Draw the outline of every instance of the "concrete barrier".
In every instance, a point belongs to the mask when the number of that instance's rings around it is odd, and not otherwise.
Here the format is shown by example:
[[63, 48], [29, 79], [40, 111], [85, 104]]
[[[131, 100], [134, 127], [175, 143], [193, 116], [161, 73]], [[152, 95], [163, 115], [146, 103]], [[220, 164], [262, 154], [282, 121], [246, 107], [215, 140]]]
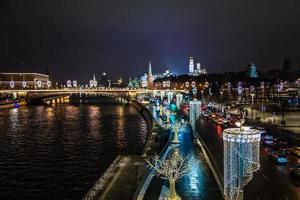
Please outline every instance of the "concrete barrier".
[[120, 154], [106, 170], [96, 182], [93, 186], [83, 198], [83, 200], [94, 200], [99, 193], [112, 178], [115, 174], [119, 167], [126, 164], [127, 160], [126, 156], [120, 156]]
[[224, 198], [224, 187], [223, 180], [224, 180], [222, 175], [213, 157], [210, 152], [205, 143], [199, 134], [198, 135], [197, 131], [195, 135], [197, 136], [196, 141], [197, 139], [197, 143], [202, 151], [205, 158], [211, 170], [214, 177], [221, 192]]

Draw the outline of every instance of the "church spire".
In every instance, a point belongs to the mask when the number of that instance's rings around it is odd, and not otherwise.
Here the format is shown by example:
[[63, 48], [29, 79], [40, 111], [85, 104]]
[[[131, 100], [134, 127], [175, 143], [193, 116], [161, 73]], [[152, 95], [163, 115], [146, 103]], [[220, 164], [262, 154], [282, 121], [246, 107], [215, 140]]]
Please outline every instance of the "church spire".
[[149, 63], [148, 74], [148, 76], [152, 76], [152, 71], [151, 60]]

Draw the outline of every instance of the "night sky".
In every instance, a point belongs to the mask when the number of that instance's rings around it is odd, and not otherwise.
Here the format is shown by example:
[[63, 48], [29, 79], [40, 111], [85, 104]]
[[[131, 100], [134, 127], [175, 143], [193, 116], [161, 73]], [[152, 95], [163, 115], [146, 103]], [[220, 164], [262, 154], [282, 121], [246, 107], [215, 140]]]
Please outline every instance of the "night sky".
[[154, 73], [161, 72], [167, 67], [177, 73], [188, 73], [188, 58], [191, 54], [203, 65], [207, 66], [208, 72], [219, 72], [245, 69], [250, 60], [256, 62], [258, 70], [266, 70], [281, 67], [285, 57], [289, 57], [294, 65], [299, 66], [300, 62], [300, 0], [294, 0], [194, 0], [153, 0], [149, 1], [143, 0], [131, 1], [121, 0], [117, 1], [111, 0], [104, 1], [72, 0], [68, 1], [62, 0], [0, 0], [0, 71], [8, 71], [28, 69], [45, 72], [47, 68], [56, 79], [61, 80], [71, 79], [84, 80], [90, 79], [93, 73], [99, 76], [104, 70], [111, 78], [140, 76], [147, 71], [147, 63], [151, 60]]

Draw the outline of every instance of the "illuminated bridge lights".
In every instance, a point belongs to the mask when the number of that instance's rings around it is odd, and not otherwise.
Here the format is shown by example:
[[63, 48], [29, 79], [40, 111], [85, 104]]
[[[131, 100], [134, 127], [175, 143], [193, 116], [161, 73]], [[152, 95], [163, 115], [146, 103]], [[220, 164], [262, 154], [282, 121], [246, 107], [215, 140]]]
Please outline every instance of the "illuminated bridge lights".
[[260, 153], [260, 142], [261, 136], [259, 131], [255, 129], [250, 129], [249, 127], [245, 127], [245, 129], [241, 128], [231, 128], [223, 130], [224, 154], [224, 191], [225, 199], [230, 200], [243, 200], [243, 188], [252, 178], [254, 172], [260, 168], [260, 163], [259, 159]]

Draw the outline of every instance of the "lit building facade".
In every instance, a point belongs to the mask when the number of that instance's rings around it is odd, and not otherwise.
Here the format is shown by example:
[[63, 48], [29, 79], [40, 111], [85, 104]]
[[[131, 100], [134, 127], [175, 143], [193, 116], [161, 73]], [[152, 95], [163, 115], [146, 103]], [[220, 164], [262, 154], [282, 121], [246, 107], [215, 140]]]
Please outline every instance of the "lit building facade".
[[248, 74], [249, 72], [249, 77], [252, 78], [257, 78], [258, 76], [256, 66], [254, 62], [250, 62], [249, 66], [249, 70]]
[[51, 83], [49, 80], [49, 75], [37, 73], [0, 73], [0, 88], [3, 89], [43, 89], [51, 87]]
[[196, 64], [196, 68], [195, 69], [194, 62], [194, 58], [191, 56], [190, 55], [189, 62], [189, 75], [192, 76], [196, 76], [203, 75], [207, 74], [207, 72], [206, 68], [200, 66], [202, 65], [199, 63]]

